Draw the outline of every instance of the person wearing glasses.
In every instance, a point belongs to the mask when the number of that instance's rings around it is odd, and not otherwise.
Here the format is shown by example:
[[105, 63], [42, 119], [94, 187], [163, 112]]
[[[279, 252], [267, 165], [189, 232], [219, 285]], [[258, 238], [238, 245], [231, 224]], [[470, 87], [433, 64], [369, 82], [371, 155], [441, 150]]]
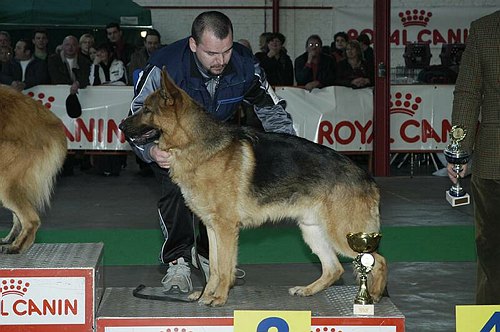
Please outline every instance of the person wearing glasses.
[[295, 59], [295, 78], [298, 86], [303, 86], [306, 90], [310, 91], [316, 88], [322, 88], [326, 86], [330, 86], [334, 84], [336, 75], [336, 62], [331, 56], [322, 52], [322, 39], [317, 35], [312, 35], [307, 38], [306, 45], [306, 52]]
[[[138, 112], [148, 96], [161, 86], [161, 72], [164, 66], [177, 85], [198, 102], [216, 119], [222, 122], [229, 121], [239, 109], [240, 104], [244, 102], [253, 106], [254, 110], [266, 131], [295, 134], [291, 117], [285, 110], [286, 103], [277, 96], [267, 81], [264, 72], [249, 49], [238, 43], [233, 43], [233, 27], [229, 18], [219, 11], [207, 11], [197, 16], [192, 25], [191, 36], [180, 40], [158, 50], [152, 55], [135, 85], [136, 94], [131, 105], [131, 114]], [[169, 178], [169, 172], [171, 156], [169, 152], [161, 150], [155, 142], [139, 146], [132, 143], [132, 148], [143, 161], [149, 163], [161, 186], [161, 197], [158, 203], [158, 214], [165, 241], [160, 254], [160, 260], [169, 268], [162, 281], [165, 293], [186, 293], [192, 291], [190, 261], [194, 265], [197, 260], [192, 250], [195, 240], [192, 222], [192, 213], [186, 205], [179, 187]], [[208, 277], [208, 242], [205, 228], [200, 225], [200, 238], [196, 240], [198, 254], [204, 272]]]

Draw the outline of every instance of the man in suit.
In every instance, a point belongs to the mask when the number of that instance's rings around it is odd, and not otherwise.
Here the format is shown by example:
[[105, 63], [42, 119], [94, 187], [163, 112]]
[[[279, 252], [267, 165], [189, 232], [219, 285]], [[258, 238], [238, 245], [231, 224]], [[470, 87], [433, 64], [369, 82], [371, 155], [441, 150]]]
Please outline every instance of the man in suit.
[[[470, 153], [474, 150], [473, 156], [471, 190], [474, 201], [474, 216], [476, 229], [477, 275], [476, 304], [500, 304], [500, 151], [500, 33], [500, 10], [472, 22], [466, 45], [466, 49], [462, 56], [459, 73], [454, 93], [452, 120], [452, 125], [463, 125], [468, 131], [466, 138], [461, 143], [463, 148]], [[457, 175], [449, 163], [448, 168], [448, 175], [454, 183], [457, 179]], [[458, 176], [463, 176], [466, 171], [466, 164]]]

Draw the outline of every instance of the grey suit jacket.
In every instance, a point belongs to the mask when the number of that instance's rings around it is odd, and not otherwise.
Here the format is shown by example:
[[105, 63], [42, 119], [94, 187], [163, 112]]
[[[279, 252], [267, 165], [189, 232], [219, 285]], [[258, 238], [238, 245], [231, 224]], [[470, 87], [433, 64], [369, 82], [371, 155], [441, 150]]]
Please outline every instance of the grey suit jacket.
[[474, 150], [472, 171], [475, 176], [486, 179], [500, 179], [500, 10], [472, 22], [465, 50], [463, 54], [454, 93], [452, 120], [453, 125], [461, 124], [465, 126], [468, 131], [467, 136], [461, 145], [470, 152]]

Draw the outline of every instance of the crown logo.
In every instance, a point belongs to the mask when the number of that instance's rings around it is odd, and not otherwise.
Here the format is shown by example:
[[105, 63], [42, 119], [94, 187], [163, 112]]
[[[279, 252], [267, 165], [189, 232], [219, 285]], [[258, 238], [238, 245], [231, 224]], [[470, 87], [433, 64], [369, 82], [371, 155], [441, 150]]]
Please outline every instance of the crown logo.
[[421, 26], [426, 27], [429, 21], [432, 16], [432, 12], [427, 12], [424, 10], [420, 10], [415, 9], [411, 10], [407, 10], [404, 12], [400, 12], [399, 15], [401, 21], [404, 27], [413, 26]]
[[[27, 93], [27, 95], [36, 100], [42, 104], [47, 108], [50, 110], [52, 106], [52, 104], [55, 100], [55, 97], [53, 96], [48, 96], [48, 97], [42, 92], [38, 93], [35, 97], [35, 94], [31, 91]], [[46, 98], [47, 100], [45, 101], [44, 99]]]
[[22, 283], [24, 282], [20, 279], [19, 280], [11, 279], [7, 280], [3, 279], [1, 283], [0, 293], [2, 297], [5, 296], [9, 295], [13, 295], [24, 296], [30, 286], [29, 282]]
[[389, 104], [390, 108], [390, 114], [394, 114], [399, 113], [405, 114], [413, 116], [418, 109], [421, 102], [422, 102], [422, 98], [417, 96], [414, 99], [412, 93], [407, 93], [403, 96], [402, 92], [398, 92], [394, 94], [395, 101], [393, 103], [393, 99], [392, 94], [390, 97], [391, 99]]

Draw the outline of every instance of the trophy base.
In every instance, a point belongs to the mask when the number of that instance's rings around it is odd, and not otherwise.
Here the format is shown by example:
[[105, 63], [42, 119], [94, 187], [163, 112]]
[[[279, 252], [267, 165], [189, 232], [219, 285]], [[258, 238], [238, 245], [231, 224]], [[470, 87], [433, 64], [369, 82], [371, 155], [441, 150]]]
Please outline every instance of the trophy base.
[[354, 304], [353, 307], [353, 314], [356, 315], [363, 315], [367, 316], [369, 315], [373, 316], [374, 314], [374, 305], [372, 304]]
[[450, 195], [449, 191], [446, 191], [446, 198], [447, 200], [450, 204], [453, 207], [470, 204], [470, 195], [466, 193], [463, 196], [457, 197]]

